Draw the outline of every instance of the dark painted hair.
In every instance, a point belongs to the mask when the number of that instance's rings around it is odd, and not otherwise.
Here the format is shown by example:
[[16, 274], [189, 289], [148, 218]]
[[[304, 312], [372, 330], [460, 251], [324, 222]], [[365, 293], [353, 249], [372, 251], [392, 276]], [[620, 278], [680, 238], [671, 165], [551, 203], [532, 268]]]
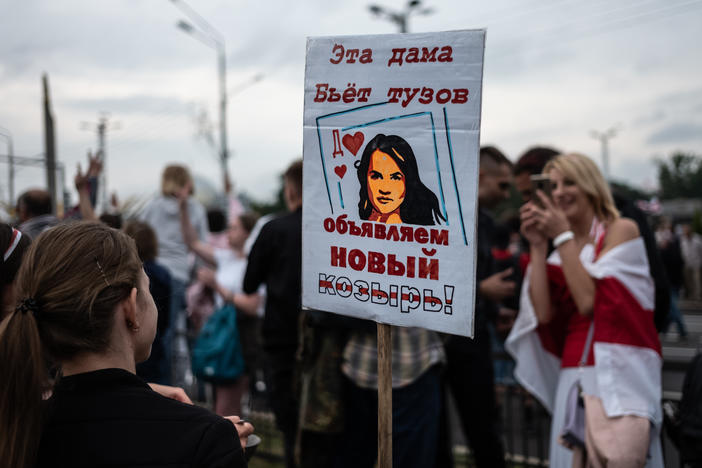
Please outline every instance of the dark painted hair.
[[[403, 223], [421, 225], [430, 225], [439, 224], [446, 219], [440, 211], [438, 200], [435, 194], [427, 187], [421, 181], [415, 156], [410, 146], [403, 138], [393, 135], [378, 134], [366, 145], [361, 158], [355, 165], [360, 186], [359, 195], [359, 217], [364, 220], [369, 219], [373, 209], [372, 203], [368, 198], [367, 177], [372, 154], [378, 149], [392, 158], [405, 176], [405, 198], [400, 207], [400, 216]], [[395, 151], [402, 157], [396, 156]]]

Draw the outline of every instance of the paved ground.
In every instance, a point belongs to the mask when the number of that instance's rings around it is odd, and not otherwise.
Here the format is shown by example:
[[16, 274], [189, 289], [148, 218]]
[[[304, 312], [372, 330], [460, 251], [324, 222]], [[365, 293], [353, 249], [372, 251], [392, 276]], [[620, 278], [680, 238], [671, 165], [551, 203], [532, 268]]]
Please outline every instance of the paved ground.
[[[545, 411], [525, 411], [525, 404], [530, 400], [518, 392], [512, 392], [503, 399], [503, 417], [506, 451], [516, 455], [516, 460], [531, 461], [535, 465], [546, 457], [548, 452], [549, 417]], [[687, 340], [680, 340], [674, 324], [667, 333], [661, 335], [664, 361], [663, 372], [663, 398], [677, 401], [680, 397], [684, 375], [687, 366], [698, 350], [702, 350], [702, 302], [681, 301], [680, 305], [688, 332]], [[664, 445], [666, 456], [666, 468], [679, 468], [679, 463], [676, 450], [667, 438]], [[451, 423], [454, 442], [459, 447], [464, 445], [465, 441], [456, 417], [451, 410]]]
[[[684, 315], [685, 324], [688, 332], [687, 340], [681, 340], [678, 335], [676, 326], [672, 324], [667, 334], [661, 335], [664, 363], [662, 376], [663, 380], [663, 396], [668, 399], [679, 400], [685, 373], [688, 365], [697, 352], [702, 351], [702, 302], [681, 301], [679, 305]], [[667, 439], [664, 448], [666, 455], [666, 468], [675, 468], [680, 467], [676, 449]]]
[[702, 302], [681, 301], [680, 305], [688, 332], [688, 338], [684, 341], [679, 339], [676, 326], [672, 324], [667, 334], [661, 336], [664, 361], [663, 376], [663, 384], [664, 396], [673, 399], [678, 399], [682, 386], [685, 369], [698, 350], [702, 350]]

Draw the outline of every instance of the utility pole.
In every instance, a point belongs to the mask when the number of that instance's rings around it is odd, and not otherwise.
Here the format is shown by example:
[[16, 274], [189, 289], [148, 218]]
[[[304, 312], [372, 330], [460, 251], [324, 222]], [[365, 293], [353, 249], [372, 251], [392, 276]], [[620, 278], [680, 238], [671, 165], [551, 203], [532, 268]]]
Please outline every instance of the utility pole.
[[43, 105], [44, 119], [45, 141], [45, 156], [46, 166], [47, 188], [51, 198], [52, 213], [56, 215], [56, 176], [55, 172], [56, 168], [55, 137], [53, 116], [52, 112], [49, 92], [48, 75], [44, 73], [42, 77], [43, 91]]
[[3, 137], [6, 141], [8, 149], [8, 161], [9, 165], [8, 178], [8, 206], [14, 206], [14, 159], [13, 140], [12, 135], [10, 131], [0, 126], [0, 137]]
[[605, 180], [609, 180], [610, 176], [609, 159], [608, 143], [610, 139], [616, 136], [618, 131], [617, 127], [610, 127], [610, 128], [602, 132], [594, 130], [590, 131], [590, 135], [601, 142], [601, 153], [602, 161], [603, 173]]
[[99, 181], [99, 197], [101, 200], [101, 211], [106, 212], [109, 207], [109, 200], [107, 184], [107, 158], [106, 135], [109, 130], [115, 130], [120, 128], [119, 123], [112, 122], [112, 125], [110, 125], [108, 113], [102, 111], [97, 123], [82, 122], [81, 128], [85, 130], [89, 130], [94, 128], [97, 134], [97, 156], [102, 164], [102, 169]]
[[410, 0], [403, 11], [394, 11], [375, 4], [369, 5], [368, 9], [374, 16], [383, 18], [395, 24], [398, 28], [400, 33], [408, 33], [408, 19], [413, 14], [428, 15], [434, 13], [434, 8], [421, 8], [421, 0]]
[[[12, 155], [0, 155], [0, 163], [11, 163], [17, 166], [36, 167], [46, 167], [46, 159], [44, 153], [41, 153], [31, 157]], [[63, 163], [57, 160], [56, 164], [56, 168], [59, 174], [59, 181], [62, 194], [63, 192], [64, 207], [68, 206], [67, 193], [65, 189], [65, 167]]]
[[217, 55], [219, 91], [219, 113], [220, 147], [220, 162], [223, 180], [223, 183], [226, 187], [227, 173], [227, 162], [229, 155], [227, 140], [227, 103], [228, 99], [227, 95], [226, 72], [227, 68], [226, 59], [226, 49], [224, 36], [183, 0], [171, 0], [171, 2], [185, 14], [191, 22], [183, 20], [179, 20], [176, 26], [184, 32], [216, 51]]

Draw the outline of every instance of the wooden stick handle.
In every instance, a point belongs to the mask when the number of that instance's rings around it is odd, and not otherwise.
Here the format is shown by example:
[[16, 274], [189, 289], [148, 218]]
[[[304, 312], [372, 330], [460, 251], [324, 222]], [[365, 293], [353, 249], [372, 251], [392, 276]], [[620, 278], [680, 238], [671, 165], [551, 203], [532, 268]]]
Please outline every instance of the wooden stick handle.
[[378, 468], [392, 468], [392, 329], [390, 325], [377, 323], [378, 374]]

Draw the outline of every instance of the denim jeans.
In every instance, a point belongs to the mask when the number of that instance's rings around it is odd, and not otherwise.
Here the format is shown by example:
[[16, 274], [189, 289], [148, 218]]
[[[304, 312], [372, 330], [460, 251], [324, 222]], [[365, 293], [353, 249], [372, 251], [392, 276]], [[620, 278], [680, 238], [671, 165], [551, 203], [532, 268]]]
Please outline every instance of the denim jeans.
[[187, 338], [187, 316], [185, 298], [185, 293], [186, 283], [172, 277], [172, 290], [169, 326], [164, 337], [164, 344], [169, 362], [171, 366], [170, 370], [171, 384], [177, 386], [187, 389], [192, 386], [193, 380], [192, 371], [190, 365], [190, 353]]
[[[439, 366], [433, 366], [414, 382], [407, 386], [392, 391], [392, 422], [393, 466], [405, 468], [425, 468], [435, 466], [442, 399]], [[347, 387], [345, 411], [346, 424], [340, 452], [335, 464], [335, 468], [374, 468], [377, 456], [377, 423], [378, 415], [377, 390], [361, 388], [346, 378]]]
[[682, 314], [678, 306], [679, 294], [679, 288], [671, 287], [670, 290], [670, 309], [663, 332], [666, 333], [671, 323], [674, 322], [678, 328], [678, 332], [681, 337], [686, 337], [687, 333]]

